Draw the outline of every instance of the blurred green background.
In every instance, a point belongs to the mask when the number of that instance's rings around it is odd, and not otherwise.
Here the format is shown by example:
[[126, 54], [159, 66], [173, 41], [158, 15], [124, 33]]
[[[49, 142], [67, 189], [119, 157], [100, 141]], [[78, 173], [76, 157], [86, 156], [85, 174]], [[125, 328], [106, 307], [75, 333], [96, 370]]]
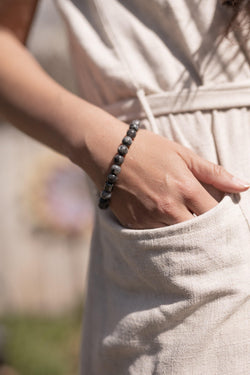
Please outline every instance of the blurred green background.
[[74, 375], [78, 373], [79, 367], [79, 349], [81, 330], [82, 305], [67, 314], [53, 318], [49, 317], [20, 315], [2, 317], [1, 326], [4, 330], [2, 332], [5, 342], [3, 352], [4, 360], [5, 364], [0, 367], [0, 375], [7, 375], [15, 374], [26, 375], [43, 375], [47, 374], [60, 375]]
[[[77, 375], [79, 371], [81, 331], [90, 238], [92, 227], [93, 209], [88, 193], [88, 187], [84, 173], [66, 159], [29, 138], [8, 124], [1, 122], [0, 127], [0, 211], [4, 213], [0, 217], [0, 375]], [[28, 41], [28, 48], [44, 68], [54, 79], [73, 92], [77, 93], [70, 58], [65, 28], [51, 0], [41, 0], [37, 10]]]

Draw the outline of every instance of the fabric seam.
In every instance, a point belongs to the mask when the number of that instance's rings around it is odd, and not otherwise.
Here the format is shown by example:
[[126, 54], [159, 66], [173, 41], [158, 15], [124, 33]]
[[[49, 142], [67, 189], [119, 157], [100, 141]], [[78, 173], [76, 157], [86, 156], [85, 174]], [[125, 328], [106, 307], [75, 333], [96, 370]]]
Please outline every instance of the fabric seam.
[[105, 12], [104, 8], [101, 7], [99, 0], [92, 0], [95, 5], [101, 21], [106, 32], [114, 46], [116, 53], [130, 77], [131, 82], [134, 88], [137, 90], [140, 88], [137, 82], [137, 81], [131, 71], [128, 63], [122, 51], [122, 47], [121, 47], [117, 37], [116, 37], [114, 32], [113, 31], [110, 21], [106, 15]]
[[239, 205], [242, 215], [244, 218], [248, 226], [248, 227], [250, 231], [250, 224], [248, 219], [241, 204], [241, 202], [239, 202]]

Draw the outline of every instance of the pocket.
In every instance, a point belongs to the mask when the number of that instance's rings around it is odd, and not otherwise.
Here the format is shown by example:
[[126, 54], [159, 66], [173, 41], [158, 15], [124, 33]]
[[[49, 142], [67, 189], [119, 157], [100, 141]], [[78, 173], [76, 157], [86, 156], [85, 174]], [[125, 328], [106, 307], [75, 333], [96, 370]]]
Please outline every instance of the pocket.
[[248, 223], [249, 229], [250, 231], [250, 189], [249, 189], [246, 191], [241, 193], [241, 198], [239, 204], [242, 211], [243, 215], [246, 219]]
[[[202, 280], [201, 275], [204, 275], [204, 290], [208, 290], [212, 284], [206, 282], [205, 276], [219, 269], [236, 266], [243, 261], [246, 254], [246, 248], [250, 246], [249, 229], [245, 218], [239, 205], [240, 195], [226, 193], [222, 200], [213, 208], [205, 213], [187, 221], [155, 229], [128, 229], [123, 227], [114, 216], [110, 210], [100, 212], [101, 238], [103, 249], [104, 269], [107, 277], [118, 286], [127, 290], [147, 290], [148, 292], [165, 293], [171, 292], [177, 298], [187, 296], [191, 293], [195, 294], [195, 282], [192, 283], [192, 290], [187, 285], [189, 279], [194, 275], [199, 275], [199, 284]], [[201, 286], [196, 284], [199, 291]]]
[[[194, 362], [200, 348], [210, 335], [220, 322], [224, 322], [250, 298], [250, 238], [248, 225], [239, 205], [239, 195], [227, 193], [216, 206], [207, 212], [188, 221], [157, 229], [135, 230], [123, 228], [109, 211], [99, 211], [99, 245], [102, 251], [101, 261], [103, 274], [102, 281], [102, 312], [104, 316], [102, 324], [102, 336], [100, 340], [100, 355], [122, 365], [134, 361], [142, 369], [145, 364], [145, 352], [156, 353], [147, 357], [153, 368], [158, 359], [160, 348], [166, 348], [162, 352], [163, 358], [159, 363], [171, 363], [176, 354], [176, 348], [183, 347], [183, 334], [187, 343], [186, 351], [190, 350]], [[197, 333], [197, 343], [192, 340], [193, 330]], [[131, 370], [131, 374], [140, 372]]]
[[240, 200], [240, 195], [236, 194], [225, 193], [223, 197], [216, 206], [201, 215], [195, 216], [191, 219], [186, 221], [175, 224], [167, 225], [164, 227], [149, 229], [130, 229], [125, 227], [120, 224], [117, 218], [113, 215], [112, 211], [108, 210], [104, 212], [105, 216], [105, 222], [114, 227], [115, 231], [124, 237], [131, 237], [131, 236], [135, 239], [163, 236], [166, 235], [173, 235], [177, 233], [185, 233], [190, 227], [190, 230], [199, 229], [199, 227], [205, 224], [205, 221], [209, 221], [211, 218], [211, 216], [216, 216], [218, 210], [223, 210], [224, 206], [228, 206], [231, 203], [238, 203]]

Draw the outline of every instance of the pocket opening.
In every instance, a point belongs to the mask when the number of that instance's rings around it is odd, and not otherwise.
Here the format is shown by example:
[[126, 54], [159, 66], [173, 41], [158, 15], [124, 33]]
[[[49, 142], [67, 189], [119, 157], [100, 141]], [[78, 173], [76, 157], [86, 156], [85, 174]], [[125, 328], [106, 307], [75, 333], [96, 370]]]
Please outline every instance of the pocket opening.
[[110, 209], [105, 211], [99, 212], [102, 218], [101, 222], [105, 229], [111, 231], [112, 235], [130, 238], [133, 239], [151, 239], [163, 237], [167, 235], [169, 236], [180, 235], [193, 235], [193, 232], [197, 233], [201, 230], [203, 230], [207, 223], [213, 218], [216, 220], [223, 220], [223, 215], [229, 214], [229, 211], [235, 208], [235, 206], [239, 206], [240, 196], [238, 193], [226, 193], [216, 206], [206, 212], [191, 219], [178, 223], [158, 228], [148, 229], [130, 229], [125, 227], [120, 224], [118, 220], [115, 216]]

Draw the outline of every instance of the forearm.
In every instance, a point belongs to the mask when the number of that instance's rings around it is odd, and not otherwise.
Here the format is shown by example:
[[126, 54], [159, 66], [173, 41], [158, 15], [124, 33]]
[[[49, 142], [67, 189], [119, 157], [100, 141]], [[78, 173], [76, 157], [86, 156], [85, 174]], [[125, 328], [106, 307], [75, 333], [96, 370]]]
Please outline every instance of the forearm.
[[[66, 90], [45, 73], [41, 67], [23, 46], [8, 32], [2, 29], [0, 33], [1, 56], [0, 61], [0, 114], [23, 132], [63, 154], [80, 165], [90, 176], [100, 189], [109, 163], [121, 138], [125, 131], [126, 125], [116, 119], [99, 108], [85, 101]], [[107, 138], [107, 132], [113, 136]]]

